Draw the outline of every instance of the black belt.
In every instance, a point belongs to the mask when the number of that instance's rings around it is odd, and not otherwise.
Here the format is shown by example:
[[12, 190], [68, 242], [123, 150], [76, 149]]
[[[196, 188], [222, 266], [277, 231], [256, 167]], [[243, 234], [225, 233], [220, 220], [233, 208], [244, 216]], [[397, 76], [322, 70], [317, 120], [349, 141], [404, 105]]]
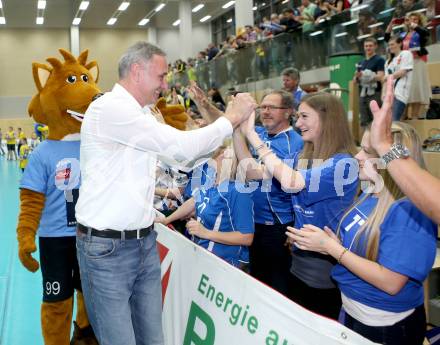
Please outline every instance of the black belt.
[[93, 236], [105, 238], [110, 238], [121, 239], [125, 237], [125, 239], [140, 239], [149, 235], [149, 234], [153, 228], [153, 225], [149, 226], [150, 227], [134, 230], [128, 230], [120, 231], [108, 229], [104, 230], [99, 230], [89, 227], [83, 225], [78, 223], [76, 228], [81, 232], [85, 234], [89, 233]]

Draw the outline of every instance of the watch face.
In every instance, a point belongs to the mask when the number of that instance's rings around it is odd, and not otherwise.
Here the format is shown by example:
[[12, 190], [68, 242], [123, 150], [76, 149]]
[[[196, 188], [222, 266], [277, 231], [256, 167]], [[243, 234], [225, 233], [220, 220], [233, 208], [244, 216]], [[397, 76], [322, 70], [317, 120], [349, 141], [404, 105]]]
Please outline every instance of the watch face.
[[404, 145], [400, 144], [396, 144], [395, 146], [394, 144], [394, 150], [398, 157], [409, 157], [410, 153], [410, 151]]

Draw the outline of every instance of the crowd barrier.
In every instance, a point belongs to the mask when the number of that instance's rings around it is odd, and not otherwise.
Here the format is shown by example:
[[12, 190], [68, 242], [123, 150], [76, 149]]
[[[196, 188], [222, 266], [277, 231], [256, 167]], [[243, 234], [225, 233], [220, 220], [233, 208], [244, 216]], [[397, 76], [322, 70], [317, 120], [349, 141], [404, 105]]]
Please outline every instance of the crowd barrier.
[[333, 345], [369, 345], [374, 344], [335, 321], [320, 316], [309, 311], [294, 303], [279, 293], [225, 262], [181, 235], [160, 224], [156, 224], [155, 228], [158, 234], [157, 243], [161, 263], [162, 275], [163, 309], [163, 326], [165, 338], [165, 344], [170, 345], [227, 345], [247, 345], [316, 345], [320, 344]]

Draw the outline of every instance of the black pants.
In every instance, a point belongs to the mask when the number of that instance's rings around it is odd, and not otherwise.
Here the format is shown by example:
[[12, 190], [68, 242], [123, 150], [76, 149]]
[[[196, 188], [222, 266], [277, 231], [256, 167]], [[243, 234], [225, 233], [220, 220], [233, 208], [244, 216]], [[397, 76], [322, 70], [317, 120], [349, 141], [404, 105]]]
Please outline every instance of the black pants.
[[290, 273], [291, 259], [290, 249], [285, 245], [287, 236], [285, 234], [287, 226], [293, 226], [293, 223], [277, 224], [273, 225], [255, 224], [254, 240], [250, 248], [250, 272], [252, 276], [283, 294], [287, 296], [288, 288], [288, 277]]
[[76, 236], [71, 236], [67, 237], [39, 237], [40, 262], [43, 281], [43, 302], [56, 302], [65, 300], [73, 295], [75, 289], [82, 292], [76, 252]]
[[426, 329], [426, 319], [424, 306], [423, 304], [416, 308], [414, 312], [399, 322], [391, 326], [378, 327], [368, 326], [361, 323], [346, 313], [345, 316], [345, 326], [368, 339], [376, 343], [387, 345], [422, 345], [424, 340]]
[[342, 306], [340, 291], [337, 288], [325, 289], [314, 288], [309, 286], [290, 272], [289, 279], [289, 292], [288, 297], [293, 301], [309, 310], [321, 315], [337, 320]]

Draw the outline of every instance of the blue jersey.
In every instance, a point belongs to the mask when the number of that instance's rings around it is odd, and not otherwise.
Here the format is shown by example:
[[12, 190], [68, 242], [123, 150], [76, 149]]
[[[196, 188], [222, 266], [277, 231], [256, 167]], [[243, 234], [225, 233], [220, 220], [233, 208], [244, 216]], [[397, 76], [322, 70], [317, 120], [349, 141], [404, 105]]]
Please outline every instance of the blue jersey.
[[298, 193], [293, 194], [291, 199], [295, 216], [295, 227], [300, 228], [305, 224], [312, 224], [321, 228], [327, 226], [333, 230], [335, 230], [347, 208], [352, 204], [357, 193], [359, 184], [357, 162], [351, 155], [339, 153], [333, 156], [318, 167], [299, 171], [302, 175], [305, 181], [305, 186], [303, 190]]
[[[258, 188], [251, 194], [254, 202], [255, 216], [255, 223], [270, 225], [278, 223], [285, 224], [293, 221], [293, 210], [291, 206], [291, 195], [282, 190], [280, 182], [274, 178], [258, 181]], [[256, 127], [256, 131], [263, 142], [282, 160], [293, 156], [303, 148], [303, 141], [299, 134], [292, 129], [284, 131], [272, 136], [268, 134], [264, 127]], [[284, 162], [293, 168], [293, 159]], [[257, 157], [256, 151], [252, 150], [254, 157]]]
[[[295, 227], [299, 229], [306, 224], [312, 224], [322, 229], [327, 225], [330, 229], [335, 230], [347, 208], [352, 205], [358, 189], [358, 166], [356, 161], [351, 155], [339, 153], [328, 159], [320, 166], [304, 170], [299, 170], [305, 181], [305, 188], [297, 193], [293, 194], [291, 199], [295, 216]], [[319, 253], [301, 250], [293, 246], [292, 266], [291, 272], [308, 285], [314, 288], [327, 289], [336, 287], [329, 276], [335, 262], [330, 257]]]
[[45, 195], [45, 202], [38, 230], [38, 235], [42, 237], [53, 237], [76, 236], [76, 228], [75, 205], [79, 195], [80, 179], [80, 165], [79, 161], [80, 145], [80, 141], [61, 141], [45, 140], [36, 148], [30, 156], [28, 165], [24, 172], [20, 185], [20, 188], [31, 190]]
[[[423, 292], [423, 283], [431, 269], [436, 255], [436, 246], [437, 226], [419, 210], [415, 206], [411, 201], [405, 198], [394, 202], [388, 211], [380, 228], [379, 250], [377, 262], [388, 269], [408, 277], [409, 279], [402, 289], [395, 295], [391, 295], [373, 286], [352, 273], [341, 265], [336, 265], [331, 273], [338, 285], [342, 293], [348, 297], [367, 306], [391, 312], [403, 312], [419, 306], [424, 303]], [[361, 203], [355, 207], [344, 219], [340, 226], [342, 243], [345, 247], [361, 256], [365, 256], [365, 240], [355, 238], [359, 229], [367, 220], [377, 203], [377, 197], [370, 195]]]
[[[207, 163], [199, 166], [193, 170], [188, 174], [188, 182], [184, 190], [183, 196], [185, 200], [186, 200], [194, 196], [194, 192], [199, 189], [208, 189], [214, 186], [216, 178], [216, 172], [215, 168], [211, 166]], [[198, 197], [198, 195], [195, 196]]]
[[[250, 194], [238, 192], [237, 187], [240, 183], [233, 181], [225, 181], [219, 185], [206, 189], [197, 189], [194, 194], [195, 201], [195, 208], [197, 220], [208, 230], [226, 232], [237, 231], [245, 234], [254, 233], [253, 204]], [[222, 244], [196, 237], [194, 241], [206, 249], [233, 265], [237, 267], [240, 261], [245, 261], [248, 257], [248, 248], [244, 246]]]

